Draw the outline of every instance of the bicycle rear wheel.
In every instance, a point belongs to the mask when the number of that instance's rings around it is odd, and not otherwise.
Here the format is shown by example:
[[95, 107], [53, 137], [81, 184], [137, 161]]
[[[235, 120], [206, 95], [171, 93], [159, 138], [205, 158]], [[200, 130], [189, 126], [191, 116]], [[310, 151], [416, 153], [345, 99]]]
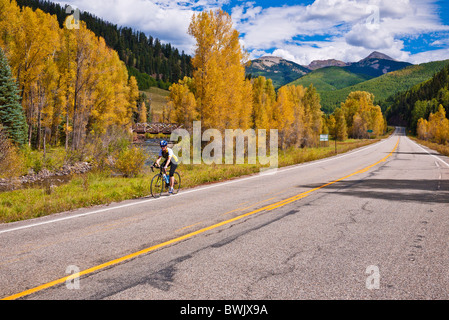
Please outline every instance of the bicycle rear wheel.
[[157, 174], [152, 178], [150, 186], [150, 191], [153, 197], [158, 198], [162, 193], [164, 189], [165, 182], [160, 174]]

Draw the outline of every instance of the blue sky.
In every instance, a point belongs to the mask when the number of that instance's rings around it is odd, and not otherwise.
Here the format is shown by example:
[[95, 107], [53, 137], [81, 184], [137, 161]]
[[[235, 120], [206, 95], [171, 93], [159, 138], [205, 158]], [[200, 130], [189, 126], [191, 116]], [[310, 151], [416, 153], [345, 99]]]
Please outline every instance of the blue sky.
[[276, 55], [307, 66], [312, 60], [336, 59], [348, 62], [357, 61], [365, 57], [373, 51], [378, 51], [386, 54], [397, 60], [419, 63], [437, 60], [449, 59], [449, 1], [433, 0], [325, 0], [294, 1], [290, 0], [270, 1], [220, 0], [96, 0], [68, 0], [60, 4], [70, 4], [119, 25], [128, 26], [171, 44], [189, 54], [193, 53], [194, 40], [186, 33], [193, 13], [200, 11], [220, 8], [231, 14], [235, 28], [239, 31], [241, 43], [253, 59], [265, 55]]

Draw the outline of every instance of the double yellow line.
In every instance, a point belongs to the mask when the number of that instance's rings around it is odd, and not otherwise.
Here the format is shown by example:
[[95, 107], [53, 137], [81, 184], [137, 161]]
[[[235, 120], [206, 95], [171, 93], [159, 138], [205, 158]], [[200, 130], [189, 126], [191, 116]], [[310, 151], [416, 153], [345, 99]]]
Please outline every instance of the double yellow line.
[[389, 154], [379, 161], [369, 166], [343, 177], [333, 181], [283, 200], [235, 217], [215, 224], [184, 235], [144, 249], [139, 251], [84, 270], [78, 273], [67, 276], [41, 285], [13, 295], [4, 298], [1, 300], [14, 300], [31, 294], [43, 290], [72, 280], [76, 277], [80, 277], [126, 261], [151, 252], [156, 250], [182, 241], [188, 239], [205, 232], [211, 230], [255, 214], [264, 211], [270, 211], [306, 197], [310, 195], [313, 192], [358, 174], [368, 171], [368, 170], [389, 158], [397, 148], [399, 143], [399, 138], [393, 150]]

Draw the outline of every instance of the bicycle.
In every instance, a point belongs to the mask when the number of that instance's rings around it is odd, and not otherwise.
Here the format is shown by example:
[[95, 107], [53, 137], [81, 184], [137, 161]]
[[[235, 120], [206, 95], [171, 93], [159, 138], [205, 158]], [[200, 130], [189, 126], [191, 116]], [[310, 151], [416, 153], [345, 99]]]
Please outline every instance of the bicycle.
[[[151, 180], [150, 189], [151, 194], [154, 198], [158, 198], [160, 196], [165, 192], [168, 192], [169, 187], [169, 183], [166, 182], [169, 178], [165, 170], [162, 166], [158, 166], [154, 163], [151, 167], [152, 172], [154, 172], [154, 168], [160, 168], [160, 172], [155, 175]], [[178, 172], [174, 172], [174, 177], [173, 194], [177, 194], [180, 188], [181, 184], [181, 178]]]

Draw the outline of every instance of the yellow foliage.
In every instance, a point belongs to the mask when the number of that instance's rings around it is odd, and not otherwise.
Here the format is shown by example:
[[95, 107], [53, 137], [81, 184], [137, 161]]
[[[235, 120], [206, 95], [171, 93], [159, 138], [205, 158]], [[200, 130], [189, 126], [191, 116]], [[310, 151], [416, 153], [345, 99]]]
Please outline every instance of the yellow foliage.
[[[379, 106], [374, 106], [374, 95], [371, 93], [363, 91], [356, 91], [349, 94], [345, 102], [343, 103], [341, 108], [345, 116], [348, 133], [355, 138], [368, 138], [370, 135], [379, 136], [383, 134], [385, 130], [385, 120]], [[372, 130], [371, 134], [367, 130]]]
[[127, 177], [135, 177], [142, 173], [144, 168], [145, 162], [148, 156], [143, 149], [135, 147], [131, 147], [124, 150], [120, 153], [116, 161], [114, 166], [116, 170], [122, 174]]
[[251, 100], [251, 84], [245, 78], [245, 70], [242, 61], [246, 59], [239, 42], [239, 34], [233, 27], [231, 18], [225, 11], [220, 10], [216, 11], [204, 11], [193, 16], [189, 29], [189, 34], [195, 38], [196, 42], [195, 54], [192, 60], [194, 71], [194, 93], [197, 111], [202, 124], [202, 129], [213, 128], [221, 130], [228, 128], [240, 128], [244, 130], [251, 126], [252, 105]]
[[197, 120], [198, 116], [196, 100], [194, 94], [189, 90], [192, 85], [192, 79], [184, 76], [184, 79], [179, 81], [177, 84], [174, 84], [169, 88], [170, 92], [169, 97], [168, 107], [173, 113], [173, 119], [177, 124], [182, 124], [184, 128], [188, 129], [192, 128], [193, 121]]
[[440, 104], [436, 113], [431, 113], [428, 121], [422, 118], [418, 120], [417, 131], [419, 139], [428, 140], [440, 144], [447, 144], [449, 141], [449, 119], [446, 118], [446, 112], [444, 107]]
[[49, 136], [55, 144], [58, 140], [59, 128], [63, 123], [66, 135], [66, 148], [71, 141], [72, 148], [78, 149], [89, 131], [103, 133], [110, 125], [131, 126], [132, 113], [136, 110], [136, 101], [138, 97], [137, 83], [133, 77], [128, 80], [128, 74], [125, 66], [115, 51], [106, 46], [104, 39], [96, 37], [94, 33], [88, 30], [84, 22], [80, 22], [75, 29], [60, 28], [56, 17], [45, 13], [38, 9], [34, 11], [30, 7], [19, 8], [14, 0], [0, 0], [0, 44], [7, 54], [13, 74], [17, 80], [22, 97], [22, 102], [31, 134], [36, 131], [40, 145], [40, 130], [43, 126], [50, 132]]

